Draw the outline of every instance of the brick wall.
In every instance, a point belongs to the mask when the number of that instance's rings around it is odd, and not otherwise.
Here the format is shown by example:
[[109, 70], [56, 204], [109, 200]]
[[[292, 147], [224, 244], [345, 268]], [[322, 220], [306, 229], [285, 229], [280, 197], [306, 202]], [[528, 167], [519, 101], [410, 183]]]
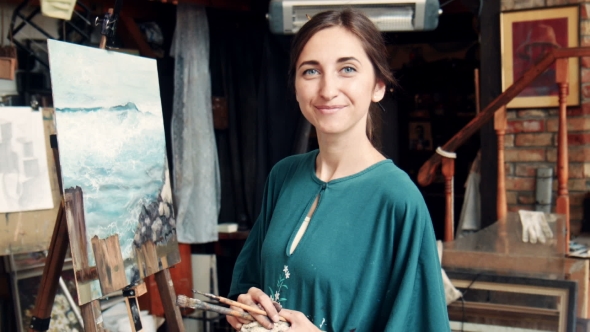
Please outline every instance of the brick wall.
[[[507, 115], [508, 123], [505, 141], [506, 181], [508, 211], [514, 211], [521, 209], [533, 209], [535, 202], [536, 170], [540, 167], [553, 167], [554, 173], [552, 208], [554, 212], [557, 184], [556, 171], [557, 147], [558, 109], [509, 109]], [[581, 226], [582, 212], [582, 203], [584, 196], [590, 189], [590, 57], [581, 59], [580, 65], [581, 102], [579, 107], [568, 108], [567, 114], [568, 118], [569, 168], [568, 188], [570, 196], [571, 230], [573, 234], [577, 234]], [[590, 46], [590, 0], [502, 0], [501, 7], [502, 11], [533, 8], [541, 8], [571, 4], [580, 4], [580, 46]]]

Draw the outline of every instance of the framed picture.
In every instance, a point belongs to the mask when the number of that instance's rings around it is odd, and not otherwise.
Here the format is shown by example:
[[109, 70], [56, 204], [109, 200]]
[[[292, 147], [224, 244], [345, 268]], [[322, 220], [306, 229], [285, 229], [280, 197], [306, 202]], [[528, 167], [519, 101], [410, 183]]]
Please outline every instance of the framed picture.
[[409, 122], [409, 150], [415, 151], [432, 150], [433, 143], [432, 141], [431, 124], [428, 122]]
[[[577, 47], [579, 38], [579, 6], [509, 12], [501, 13], [502, 79], [503, 92], [507, 89], [550, 50], [557, 48]], [[558, 88], [556, 82], [556, 65], [554, 63], [506, 106], [510, 108], [550, 107], [558, 107]], [[568, 66], [569, 92], [567, 100], [567, 105], [579, 105], [579, 71], [578, 58], [569, 58]]]

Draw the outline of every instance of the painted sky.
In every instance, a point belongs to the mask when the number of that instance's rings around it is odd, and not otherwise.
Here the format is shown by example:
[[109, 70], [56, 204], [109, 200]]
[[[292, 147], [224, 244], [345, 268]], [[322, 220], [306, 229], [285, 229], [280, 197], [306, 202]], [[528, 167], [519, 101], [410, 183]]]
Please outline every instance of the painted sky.
[[53, 84], [53, 95], [65, 97], [54, 100], [54, 107], [59, 108], [78, 108], [107, 107], [119, 105], [124, 105], [129, 102], [135, 103], [140, 111], [156, 113], [161, 113], [160, 93], [158, 83], [157, 72], [153, 70], [155, 60], [126, 54], [52, 40], [48, 40], [52, 81], [60, 84]]

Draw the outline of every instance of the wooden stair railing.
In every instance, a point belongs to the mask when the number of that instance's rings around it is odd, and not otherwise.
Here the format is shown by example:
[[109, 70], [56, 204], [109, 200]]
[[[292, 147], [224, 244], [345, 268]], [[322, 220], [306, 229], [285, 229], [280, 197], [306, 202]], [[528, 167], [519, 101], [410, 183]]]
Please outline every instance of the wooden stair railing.
[[[505, 217], [507, 208], [506, 199], [504, 161], [504, 137], [506, 129], [506, 105], [556, 61], [556, 82], [559, 87], [559, 115], [557, 171], [558, 181], [558, 196], [556, 204], [556, 212], [566, 216], [566, 235], [565, 248], [567, 253], [569, 249], [569, 232], [570, 228], [569, 211], [569, 199], [567, 185], [568, 177], [567, 132], [566, 113], [568, 89], [567, 65], [569, 57], [579, 57], [590, 56], [590, 47], [555, 49], [549, 52], [537, 63], [525, 72], [523, 76], [489, 104], [472, 120], [439, 149], [447, 153], [452, 153], [463, 144], [486, 123], [493, 117], [495, 118], [494, 127], [498, 136], [498, 192], [497, 209], [498, 219]], [[435, 153], [421, 167], [418, 174], [418, 182], [422, 187], [431, 184], [434, 179], [437, 167], [443, 162], [443, 155]], [[446, 211], [444, 241], [453, 240], [453, 234], [445, 234], [453, 231], [454, 221], [453, 214]], [[444, 169], [450, 167], [454, 168], [454, 164], [447, 161], [443, 165], [443, 175], [448, 178], [447, 174], [453, 174], [454, 170]], [[453, 208], [452, 197], [447, 197], [453, 193], [446, 188], [447, 209]]]
[[560, 58], [556, 60], [556, 79], [559, 89], [559, 114], [558, 127], [557, 168], [558, 188], [556, 206], [556, 212], [566, 215], [566, 226], [565, 239], [566, 253], [569, 253], [570, 226], [570, 218], [569, 197], [567, 185], [568, 185], [568, 149], [567, 144], [568, 140], [567, 135], [567, 119], [566, 114], [568, 92], [569, 88], [568, 83], [568, 58]]
[[[502, 106], [495, 112], [494, 121], [494, 126], [497, 136], [497, 160], [498, 158], [497, 175], [498, 179], [505, 179], [505, 169], [504, 146], [504, 141], [507, 123], [506, 106]], [[507, 203], [505, 181], [497, 181], [497, 192], [503, 194], [497, 196], [497, 206], [496, 208], [498, 220], [505, 218], [507, 213]]]
[[453, 203], [454, 193], [454, 170], [455, 172], [454, 161], [456, 158], [456, 154], [451, 152], [447, 152], [439, 148], [435, 151], [443, 157], [442, 162], [442, 172], [445, 179], [445, 193], [446, 205], [445, 220], [444, 241], [452, 241], [454, 232], [454, 207]]

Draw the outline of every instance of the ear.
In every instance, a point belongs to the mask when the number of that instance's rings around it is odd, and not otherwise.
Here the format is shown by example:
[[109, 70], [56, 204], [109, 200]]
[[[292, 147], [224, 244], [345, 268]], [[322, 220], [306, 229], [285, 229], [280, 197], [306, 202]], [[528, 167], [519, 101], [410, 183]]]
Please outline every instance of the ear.
[[376, 82], [373, 92], [372, 99], [371, 97], [372, 102], [378, 102], [382, 100], [384, 96], [386, 89], [386, 84], [382, 81], [380, 80]]

